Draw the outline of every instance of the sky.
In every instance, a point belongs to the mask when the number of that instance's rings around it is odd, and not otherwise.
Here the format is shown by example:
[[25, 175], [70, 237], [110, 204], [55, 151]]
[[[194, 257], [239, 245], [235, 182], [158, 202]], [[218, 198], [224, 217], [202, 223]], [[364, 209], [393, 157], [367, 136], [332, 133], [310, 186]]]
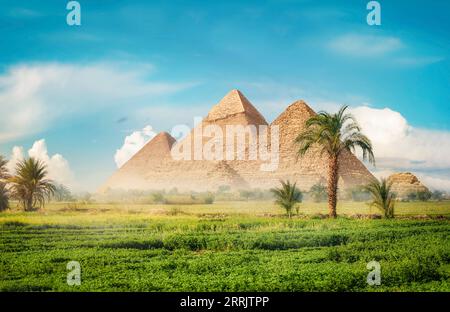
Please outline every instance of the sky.
[[270, 123], [294, 100], [303, 99], [315, 110], [335, 111], [343, 104], [347, 104], [374, 145], [377, 167], [368, 167], [378, 176], [386, 176], [392, 172], [411, 171], [432, 189], [450, 190], [450, 14], [450, 1], [381, 1], [381, 25], [367, 25], [367, 1], [293, 1], [110, 1], [81, 0], [81, 26], [69, 26], [66, 21], [68, 1], [12, 1], [0, 0], [0, 153], [10, 159], [10, 167], [23, 156], [41, 157], [48, 165], [51, 177], [79, 191], [94, 191], [125, 161], [157, 132], [170, 130], [177, 124], [192, 125], [194, 116], [204, 116], [230, 89], [239, 88]]

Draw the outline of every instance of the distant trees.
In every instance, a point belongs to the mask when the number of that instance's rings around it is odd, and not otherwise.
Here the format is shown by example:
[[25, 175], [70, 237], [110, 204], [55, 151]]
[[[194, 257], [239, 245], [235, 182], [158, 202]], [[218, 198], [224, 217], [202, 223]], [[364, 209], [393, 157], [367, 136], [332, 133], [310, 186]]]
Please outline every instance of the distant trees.
[[[292, 210], [296, 204], [302, 202], [303, 195], [301, 191], [296, 187], [296, 183], [292, 184], [289, 181], [285, 182], [280, 180], [281, 186], [280, 188], [276, 188], [270, 189], [275, 198], [275, 203], [284, 208], [287, 213], [289, 218], [291, 218]], [[296, 209], [296, 210], [298, 214], [298, 209]]]
[[68, 201], [73, 201], [75, 200], [70, 190], [65, 185], [61, 184], [57, 184], [56, 183], [54, 192], [53, 197], [54, 200], [59, 202]]
[[154, 203], [163, 204], [165, 202], [165, 198], [163, 193], [161, 192], [156, 192], [152, 194], [153, 199]]
[[391, 187], [392, 183], [387, 181], [386, 179], [381, 179], [381, 181], [376, 180], [367, 185], [365, 188], [371, 195], [373, 201], [369, 204], [381, 210], [386, 218], [394, 218], [395, 194], [391, 192]]
[[328, 196], [326, 188], [322, 183], [317, 183], [310, 188], [309, 195], [313, 202], [319, 202], [326, 201], [326, 200]]
[[336, 114], [330, 114], [326, 112], [320, 112], [306, 121], [306, 130], [302, 132], [296, 137], [295, 141], [298, 145], [298, 155], [303, 156], [315, 145], [321, 149], [321, 153], [328, 155], [328, 179], [327, 183], [329, 214], [330, 217], [337, 218], [336, 208], [337, 204], [337, 191], [339, 167], [339, 157], [343, 151], [347, 150], [351, 152], [357, 147], [362, 149], [364, 159], [368, 158], [371, 163], [375, 163], [372, 146], [370, 141], [366, 136], [361, 133], [361, 129], [352, 115], [345, 113], [348, 106], [343, 106]]
[[442, 191], [436, 190], [434, 191], [433, 192], [431, 198], [434, 200], [438, 201], [442, 201], [444, 198], [444, 193]]
[[49, 200], [54, 194], [56, 188], [52, 180], [47, 179], [47, 169], [45, 164], [38, 160], [32, 157], [19, 161], [16, 166], [16, 173], [8, 179], [11, 189], [11, 195], [18, 200], [20, 205], [24, 208], [25, 211], [30, 211], [34, 208], [40, 208], [44, 206], [45, 202]]
[[248, 201], [253, 195], [254, 197], [254, 192], [253, 192], [250, 190], [240, 190], [239, 193], [241, 198], [247, 199], [245, 200]]

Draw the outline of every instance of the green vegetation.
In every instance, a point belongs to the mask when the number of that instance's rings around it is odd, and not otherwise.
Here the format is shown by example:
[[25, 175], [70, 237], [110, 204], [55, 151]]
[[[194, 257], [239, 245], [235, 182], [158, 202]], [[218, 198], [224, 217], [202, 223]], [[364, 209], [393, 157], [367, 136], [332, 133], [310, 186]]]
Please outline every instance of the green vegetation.
[[318, 203], [319, 202], [326, 201], [326, 200], [328, 196], [327, 191], [325, 186], [320, 183], [317, 183], [311, 187], [308, 194], [313, 201]]
[[[166, 205], [53, 203], [38, 211], [22, 212], [13, 201], [11, 209], [0, 214], [0, 291], [450, 291], [450, 202], [398, 202], [396, 208], [396, 219], [372, 219], [377, 210], [364, 203], [339, 201], [340, 216], [336, 219], [322, 219], [323, 214], [327, 212], [327, 203], [302, 202], [302, 214], [287, 218], [283, 209], [270, 202], [240, 202], [217, 202], [211, 205]], [[82, 271], [81, 286], [67, 286], [67, 263], [73, 260], [80, 262]], [[381, 265], [381, 286], [369, 286], [366, 282], [368, 261], [377, 260]]]
[[54, 195], [55, 187], [52, 181], [47, 178], [47, 174], [46, 165], [39, 160], [38, 160], [31, 157], [18, 162], [16, 166], [16, 174], [7, 180], [11, 187], [12, 198], [13, 197], [17, 199], [25, 211], [30, 211], [37, 207], [38, 208], [42, 208], [47, 200], [49, 200]]
[[0, 182], [0, 211], [3, 211], [9, 208], [9, 192], [4, 183]]
[[9, 191], [6, 186], [6, 181], [9, 177], [9, 174], [6, 167], [7, 163], [7, 161], [1, 154], [0, 157], [0, 211], [3, 211], [9, 208]]
[[371, 142], [366, 136], [361, 133], [361, 129], [352, 115], [346, 113], [347, 106], [343, 106], [336, 114], [330, 114], [326, 112], [321, 112], [309, 118], [306, 122], [306, 130], [302, 132], [297, 136], [295, 141], [299, 146], [298, 155], [303, 156], [314, 146], [320, 146], [322, 154], [328, 155], [328, 189], [327, 187], [329, 210], [329, 217], [337, 218], [336, 205], [337, 207], [337, 196], [339, 160], [340, 155], [345, 151], [352, 152], [357, 147], [361, 148], [363, 155], [363, 160], [368, 159], [371, 163], [375, 163]]
[[53, 200], [59, 202], [71, 202], [75, 201], [75, 199], [72, 194], [70, 190], [64, 185], [60, 184], [56, 184], [54, 189], [54, 193], [52, 197]]
[[385, 179], [381, 179], [381, 181], [376, 180], [368, 184], [366, 188], [372, 197], [372, 202], [369, 204], [381, 210], [386, 218], [394, 218], [395, 195], [391, 191], [391, 187], [392, 183], [390, 183]]
[[292, 184], [288, 181], [280, 181], [282, 187], [278, 188], [274, 188], [271, 190], [274, 195], [276, 204], [285, 209], [288, 216], [290, 219], [292, 212], [292, 208], [296, 207], [297, 215], [299, 212], [298, 208], [298, 204], [302, 201], [303, 196], [300, 190], [296, 187], [296, 183]]

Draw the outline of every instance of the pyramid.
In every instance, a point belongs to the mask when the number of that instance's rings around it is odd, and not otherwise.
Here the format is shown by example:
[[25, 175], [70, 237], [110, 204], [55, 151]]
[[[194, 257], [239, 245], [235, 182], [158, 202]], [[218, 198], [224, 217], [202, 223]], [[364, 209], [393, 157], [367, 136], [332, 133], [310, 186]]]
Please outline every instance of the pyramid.
[[403, 199], [407, 198], [409, 194], [413, 193], [422, 192], [429, 192], [429, 189], [419, 181], [419, 179], [413, 174], [409, 172], [403, 172], [401, 173], [395, 173], [388, 177], [388, 181], [392, 184], [391, 191], [395, 193], [398, 199]]
[[216, 123], [220, 120], [225, 120], [230, 121], [230, 119], [236, 119], [232, 117], [240, 117], [245, 120], [246, 120], [248, 124], [253, 124], [258, 125], [262, 124], [267, 125], [267, 123], [265, 119], [259, 112], [239, 90], [233, 89], [217, 104], [212, 108], [205, 119], [206, 122], [216, 122]]
[[[196, 140], [204, 149], [213, 138], [200, 131], [211, 125], [216, 126], [222, 130], [223, 136], [223, 151], [228, 147], [226, 127], [230, 125], [249, 126], [255, 127], [258, 133], [259, 126], [269, 126], [263, 116], [239, 90], [232, 90], [217, 104], [211, 109], [207, 115], [185, 138], [178, 142], [166, 133], [160, 133], [148, 143], [110, 178], [103, 188], [144, 189], [171, 189], [175, 187], [181, 191], [196, 190], [194, 191], [215, 190], [222, 185], [227, 185], [234, 189], [257, 188], [267, 189], [278, 185], [280, 180], [289, 180], [296, 183], [303, 190], [308, 190], [313, 185], [327, 180], [328, 163], [326, 155], [321, 155], [318, 147], [314, 147], [303, 156], [298, 158], [295, 139], [299, 133], [305, 130], [305, 124], [308, 119], [316, 114], [304, 101], [296, 101], [286, 108], [270, 125], [279, 127], [279, 161], [278, 168], [274, 171], [260, 171], [261, 160], [249, 160], [249, 144], [246, 140], [244, 160], [237, 159], [227, 160], [223, 159], [205, 160], [196, 160], [193, 148]], [[363, 184], [374, 178], [357, 157], [350, 152], [344, 151], [340, 157], [339, 180], [339, 188], [344, 189]], [[176, 160], [171, 155], [171, 150], [181, 151], [190, 144], [192, 150], [188, 150], [189, 159]], [[201, 133], [200, 138], [194, 135]]]
[[157, 169], [163, 167], [167, 162], [171, 160], [171, 155], [170, 153], [172, 146], [176, 141], [168, 132], [161, 132], [148, 142], [132, 157], [110, 177], [106, 183], [100, 189], [100, 191], [104, 191], [109, 188], [114, 189], [118, 188], [129, 189], [136, 189], [145, 188], [148, 184], [146, 181], [145, 176], [148, 171], [153, 172]]

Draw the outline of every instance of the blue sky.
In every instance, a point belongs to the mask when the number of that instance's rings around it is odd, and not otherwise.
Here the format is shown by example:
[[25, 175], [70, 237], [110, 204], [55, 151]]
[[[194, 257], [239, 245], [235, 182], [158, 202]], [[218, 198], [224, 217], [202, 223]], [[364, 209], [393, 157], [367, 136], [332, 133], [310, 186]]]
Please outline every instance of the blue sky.
[[[381, 1], [382, 26], [369, 26], [366, 22], [366, 1], [105, 1], [81, 0], [81, 26], [67, 26], [66, 21], [66, 1], [0, 1], [0, 153], [9, 157], [14, 146], [22, 146], [25, 153], [37, 141], [44, 138], [49, 156], [61, 154], [72, 172], [78, 189], [95, 190], [116, 168], [114, 155], [124, 144], [125, 137], [150, 125], [156, 131], [169, 130], [177, 123], [192, 123], [193, 116], [203, 115], [232, 88], [239, 88], [270, 122], [294, 100], [303, 98], [315, 109], [331, 110], [348, 103], [363, 120], [368, 116], [377, 116], [379, 122], [400, 120], [400, 126], [383, 124], [385, 140], [391, 139], [389, 133], [399, 131], [398, 139], [409, 144], [413, 151], [398, 149], [397, 153], [389, 150], [399, 145], [396, 141], [384, 144], [383, 137], [379, 137], [381, 167], [374, 169], [383, 172], [409, 170], [419, 174], [429, 183], [450, 188], [450, 164], [442, 154], [450, 150], [449, 143], [437, 144], [450, 137], [450, 61], [450, 1]], [[377, 132], [372, 123], [368, 120], [368, 132]], [[368, 112], [360, 107], [372, 108]]]

